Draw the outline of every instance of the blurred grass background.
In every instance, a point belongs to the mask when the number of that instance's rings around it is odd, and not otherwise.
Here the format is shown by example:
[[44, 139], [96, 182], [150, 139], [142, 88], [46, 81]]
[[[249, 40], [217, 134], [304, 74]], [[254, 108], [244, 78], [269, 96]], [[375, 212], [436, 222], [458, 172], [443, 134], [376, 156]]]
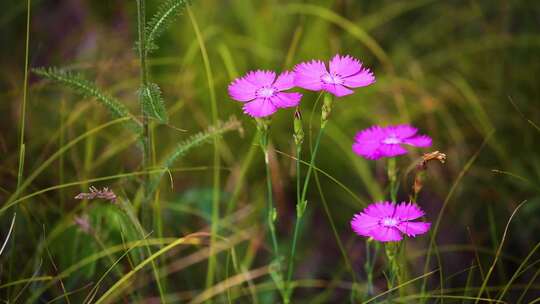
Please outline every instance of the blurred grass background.
[[[354, 133], [373, 124], [412, 123], [434, 139], [433, 149], [448, 154], [447, 164], [431, 166], [419, 203], [427, 212], [427, 218], [435, 222], [444, 200], [448, 201], [437, 239], [445, 280], [441, 283], [437, 274], [430, 279], [430, 290], [438, 290], [441, 285], [463, 296], [463, 286], [479, 286], [492, 263], [509, 216], [520, 202], [528, 200], [510, 225], [499, 261], [489, 282], [493, 299], [510, 279], [526, 255], [533, 253], [505, 299], [514, 304], [528, 283], [532, 282], [523, 302], [538, 297], [536, 279], [538, 255], [531, 251], [538, 242], [540, 204], [540, 109], [539, 105], [540, 43], [540, 3], [535, 1], [359, 1], [195, 0], [190, 6], [208, 51], [221, 121], [234, 115], [242, 122], [243, 131], [224, 134], [220, 153], [222, 161], [222, 252], [218, 255], [217, 282], [248, 271], [254, 279], [235, 284], [215, 296], [216, 301], [253, 302], [259, 290], [261, 303], [276, 303], [266, 266], [269, 254], [262, 219], [265, 204], [263, 159], [254, 145], [255, 122], [241, 114], [240, 105], [227, 97], [228, 82], [252, 69], [290, 70], [296, 63], [313, 58], [327, 60], [336, 53], [349, 54], [361, 59], [376, 75], [377, 83], [337, 102], [316, 164], [329, 175], [319, 175], [323, 193], [359, 279], [363, 280], [364, 241], [350, 232], [349, 219], [368, 203], [386, 197], [385, 163], [362, 160], [350, 151]], [[24, 194], [74, 182], [80, 183], [35, 195], [2, 213], [2, 239], [7, 235], [14, 209], [19, 210], [14, 231], [1, 258], [1, 300], [81, 302], [111, 265], [120, 258], [128, 243], [142, 238], [121, 209], [106, 202], [79, 202], [72, 198], [91, 185], [111, 187], [120, 197], [137, 202], [137, 175], [92, 182], [86, 180], [139, 171], [140, 154], [134, 138], [117, 125], [92, 134], [63, 153], [40, 173]], [[137, 113], [138, 62], [134, 46], [136, 30], [134, 1], [35, 0], [31, 2], [29, 67], [60, 66], [83, 73]], [[170, 116], [169, 125], [154, 127], [157, 160], [179, 142], [211, 125], [210, 97], [204, 65], [192, 22], [185, 12], [159, 40], [160, 49], [150, 57], [151, 78], [161, 86]], [[92, 99], [82, 98], [57, 85], [30, 74], [27, 109], [25, 178], [68, 142], [109, 120], [108, 113]], [[0, 15], [0, 86], [2, 118], [0, 122], [0, 196], [5, 203], [17, 186], [18, 142], [25, 56], [26, 4], [22, 1], [5, 6]], [[212, 197], [212, 146], [208, 144], [195, 149], [175, 164], [171, 177], [163, 179], [158, 205], [163, 231], [148, 231], [159, 247], [175, 238], [209, 229]], [[298, 289], [294, 303], [340, 303], [348, 298], [351, 278], [342, 259], [313, 182], [309, 196], [309, 205], [297, 253], [297, 279], [303, 279], [304, 288]], [[293, 109], [275, 114], [271, 130], [274, 193], [279, 215], [278, 232], [283, 247], [288, 247], [294, 222], [295, 182], [292, 130]], [[208, 239], [202, 235], [158, 259], [167, 293], [172, 301], [203, 301], [206, 294], [217, 289], [204, 289]], [[145, 303], [158, 300], [150, 269], [145, 268], [123, 292], [124, 300]], [[407, 242], [411, 277], [423, 274], [423, 260], [429, 236]], [[134, 250], [100, 284], [98, 296], [141, 261], [141, 254]], [[306, 129], [317, 94], [305, 91], [302, 108]], [[114, 246], [121, 248], [72, 271], [73, 265]], [[397, 160], [403, 172], [420, 156], [420, 150]], [[400, 198], [407, 199], [412, 176], [403, 176]], [[159, 1], [148, 2], [148, 15], [155, 11]], [[377, 288], [384, 290], [384, 278], [379, 272]], [[470, 278], [465, 268], [476, 265]], [[463, 168], [478, 153], [468, 171]], [[449, 198], [449, 189], [459, 181]]]

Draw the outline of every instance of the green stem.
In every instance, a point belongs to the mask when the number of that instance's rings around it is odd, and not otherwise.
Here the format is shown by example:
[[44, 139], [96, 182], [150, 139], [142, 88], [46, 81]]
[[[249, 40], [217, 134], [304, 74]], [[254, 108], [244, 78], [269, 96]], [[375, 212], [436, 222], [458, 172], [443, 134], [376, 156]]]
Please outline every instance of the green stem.
[[391, 202], [395, 204], [397, 201], [397, 192], [398, 188], [397, 181], [396, 160], [394, 157], [392, 157], [388, 159], [388, 166], [387, 171], [390, 184], [390, 194]]
[[[140, 87], [143, 88], [147, 87], [148, 79], [145, 38], [145, 27], [146, 23], [145, 18], [145, 0], [137, 0], [138, 41], [138, 49], [140, 64]], [[139, 100], [142, 118], [142, 126], [143, 130], [142, 139], [143, 148], [142, 161], [142, 167], [143, 171], [149, 169], [151, 157], [149, 120], [144, 108], [144, 103], [141, 96]], [[142, 213], [141, 211], [143, 227], [150, 228], [151, 217], [149, 207], [150, 197], [147, 197], [148, 191], [149, 179], [149, 175], [143, 175], [143, 192]]]
[[280, 258], [279, 257], [279, 249], [277, 241], [276, 231], [274, 222], [277, 215], [276, 210], [273, 203], [272, 184], [270, 167], [269, 163], [268, 148], [268, 134], [267, 130], [261, 130], [260, 143], [263, 152], [265, 164], [266, 177], [267, 195], [267, 223], [268, 225], [272, 243], [273, 253], [276, 259]]
[[[140, 65], [140, 84], [142, 89], [148, 86], [148, 81], [147, 54], [145, 42], [145, 29], [146, 25], [145, 14], [146, 9], [145, 0], [137, 0], [137, 13], [138, 35], [139, 40], [138, 46]], [[142, 137], [143, 147], [142, 165], [144, 172], [150, 168], [151, 154], [151, 142], [148, 116], [144, 110], [144, 104], [141, 95], [140, 104], [142, 117], [143, 131]], [[143, 227], [145, 226], [151, 229], [152, 225], [152, 217], [150, 207], [151, 198], [149, 194], [150, 178], [148, 174], [143, 175], [142, 216]], [[166, 303], [165, 294], [161, 281], [158, 269], [153, 259], [151, 261], [152, 269], [154, 274], [159, 292], [161, 303]], [[152, 255], [151, 249], [147, 246], [147, 252], [149, 256]]]
[[[220, 140], [218, 135], [213, 137], [213, 175], [212, 206], [211, 225], [210, 248], [210, 254], [208, 260], [206, 283], [206, 288], [209, 288], [213, 285], [216, 265], [216, 253], [215, 244], [217, 241], [216, 237], [219, 231], [220, 201], [221, 169], [220, 146]], [[211, 115], [213, 125], [217, 125], [219, 116], [218, 114], [217, 101], [214, 83], [214, 79], [206, 46], [202, 35], [195, 17], [189, 6], [187, 6], [186, 10], [192, 24], [201, 53], [204, 65], [210, 97]]]
[[[294, 270], [294, 259], [299, 232], [302, 220], [305, 210], [307, 203], [305, 200], [309, 183], [316, 157], [319, 147], [322, 136], [324, 132], [325, 125], [322, 125], [319, 131], [311, 157], [307, 173], [305, 178], [303, 187], [299, 201], [297, 203], [297, 211], [296, 213], [297, 217], [294, 229], [293, 237], [290, 255], [289, 260], [288, 270], [286, 283], [287, 289], [287, 301], [289, 301], [291, 295], [290, 284]], [[299, 159], [296, 161], [299, 162]]]
[[370, 240], [367, 240], [365, 245], [366, 251], [366, 261], [364, 265], [364, 269], [366, 273], [367, 277], [367, 286], [366, 299], [370, 298], [373, 294], [373, 270], [374, 258], [372, 261], [371, 254], [371, 250], [370, 246], [371, 242]]

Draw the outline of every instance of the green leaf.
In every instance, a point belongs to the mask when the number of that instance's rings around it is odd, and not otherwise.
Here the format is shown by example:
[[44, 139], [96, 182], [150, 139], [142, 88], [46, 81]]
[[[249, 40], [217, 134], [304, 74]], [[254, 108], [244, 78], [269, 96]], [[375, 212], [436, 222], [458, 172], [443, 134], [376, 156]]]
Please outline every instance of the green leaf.
[[147, 86], [143, 87], [139, 90], [139, 97], [142, 103], [143, 107], [143, 111], [149, 116], [164, 124], [168, 123], [168, 116], [166, 110], [164, 101], [162, 97], [161, 91], [158, 85], [154, 83], [151, 83]]
[[148, 53], [153, 50], [157, 49], [157, 45], [154, 40], [161, 35], [166, 29], [174, 20], [178, 16], [182, 9], [188, 5], [190, 1], [186, 0], [167, 0], [159, 6], [158, 10], [155, 15], [151, 18], [146, 27], [145, 36], [145, 42], [146, 50]]
[[174, 163], [192, 149], [209, 141], [215, 136], [219, 136], [226, 132], [237, 129], [242, 131], [240, 122], [233, 117], [224, 123], [219, 122], [216, 126], [212, 126], [206, 131], [198, 133], [179, 143], [169, 154], [165, 159], [160, 167], [165, 170], [155, 175], [151, 181], [149, 195], [152, 195], [157, 188], [161, 179], [167, 170], [169, 170]]
[[85, 79], [82, 75], [70, 72], [54, 67], [50, 67], [48, 68], [37, 68], [33, 69], [34, 73], [45, 78], [58, 82], [73, 90], [77, 93], [85, 97], [93, 97], [108, 109], [114, 119], [115, 118], [131, 117], [133, 119], [126, 121], [126, 126], [132, 131], [140, 135], [142, 128], [140, 124], [137, 120], [122, 103], [115, 98], [103, 92], [93, 83]]

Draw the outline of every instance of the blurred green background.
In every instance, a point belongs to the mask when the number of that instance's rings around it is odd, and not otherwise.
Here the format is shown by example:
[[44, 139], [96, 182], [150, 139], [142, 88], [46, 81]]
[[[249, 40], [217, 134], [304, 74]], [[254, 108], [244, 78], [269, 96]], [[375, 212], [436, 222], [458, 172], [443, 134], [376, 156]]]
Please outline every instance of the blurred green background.
[[[446, 165], [432, 164], [418, 203], [427, 211], [427, 218], [434, 222], [444, 201], [448, 200], [437, 241], [448, 288], [465, 286], [468, 272], [463, 270], [478, 262], [485, 273], [491, 264], [510, 214], [520, 202], [527, 200], [510, 225], [490, 286], [503, 286], [537, 243], [540, 230], [540, 127], [540, 1], [413, 1], [361, 1], [193, 0], [190, 8], [207, 46], [221, 121], [234, 115], [242, 122], [243, 132], [229, 132], [222, 137], [222, 218], [231, 211], [222, 233], [234, 240], [241, 267], [256, 269], [269, 261], [263, 222], [265, 178], [262, 156], [254, 145], [255, 125], [227, 95], [228, 83], [252, 69], [287, 70], [303, 60], [327, 60], [337, 53], [354, 55], [375, 72], [377, 83], [337, 101], [316, 164], [332, 178], [319, 174], [321, 186], [337, 229], [359, 278], [363, 280], [364, 240], [351, 232], [348, 221], [368, 203], [386, 198], [385, 162], [363, 160], [350, 151], [354, 133], [375, 124], [411, 123], [433, 138], [433, 148], [449, 155]], [[59, 66], [82, 73], [138, 114], [137, 89], [139, 80], [137, 55], [134, 46], [136, 35], [136, 1], [34, 0], [31, 7], [29, 67]], [[104, 201], [84, 204], [72, 198], [91, 185], [111, 187], [117, 195], [136, 201], [138, 176], [65, 187], [29, 198], [18, 205], [17, 225], [1, 259], [0, 285], [29, 277], [56, 276], [87, 256], [138, 237], [117, 207]], [[201, 53], [190, 18], [184, 12], [159, 40], [159, 49], [150, 56], [151, 79], [161, 86], [170, 116], [169, 124], [154, 127], [158, 161], [179, 142], [211, 125], [210, 92]], [[106, 110], [96, 102], [30, 74], [27, 109], [25, 173], [27, 177], [64, 144], [110, 119]], [[3, 202], [15, 191], [18, 165], [20, 110], [22, 100], [25, 52], [26, 2], [19, 1], [6, 5], [0, 14], [0, 107], [1, 195]], [[329, 225], [315, 182], [309, 192], [309, 206], [297, 253], [297, 278], [321, 280], [298, 291], [296, 303], [341, 303], [349, 294], [340, 284], [351, 280]], [[211, 212], [212, 180], [212, 147], [210, 143], [192, 150], [174, 166], [185, 171], [172, 172], [173, 190], [167, 175], [162, 182], [159, 205], [164, 231], [153, 231], [152, 237], [177, 237], [207, 229]], [[24, 194], [63, 184], [140, 170], [140, 151], [125, 130], [117, 125], [89, 136], [65, 152], [38, 175]], [[295, 173], [293, 159], [292, 110], [283, 110], [274, 115], [271, 132], [274, 193], [278, 211], [278, 232], [283, 248], [289, 245], [295, 212]], [[47, 280], [0, 287], [1, 299], [28, 299], [39, 289], [44, 303], [73, 290], [72, 300], [83, 299], [89, 291], [88, 283], [97, 281], [121, 252], [96, 261], [47, 286]], [[202, 244], [196, 244], [163, 257], [159, 266], [174, 270], [165, 281], [172, 300], [193, 300], [204, 288], [206, 261]], [[428, 236], [409, 242], [407, 254], [412, 275], [421, 275]], [[528, 269], [515, 284], [534, 283], [525, 299], [534, 299], [538, 254], [533, 254]], [[231, 249], [218, 255], [218, 282], [241, 270], [230, 266]], [[301, 106], [307, 131], [317, 93], [306, 91]], [[151, 283], [129, 300], [145, 302], [158, 295]], [[397, 160], [403, 174], [424, 151], [415, 151]], [[130, 270], [130, 263], [123, 261], [105, 280], [102, 286], [110, 286], [119, 274]], [[408, 196], [413, 176], [402, 174], [400, 197], [404, 201]], [[2, 239], [8, 232], [14, 207], [2, 213]], [[85, 231], [73, 218], [87, 219], [92, 232]], [[516, 287], [508, 295], [511, 304], [520, 296], [522, 289]], [[160, 1], [148, 1], [148, 16], [155, 11]], [[268, 275], [255, 279], [257, 285], [271, 284]], [[471, 280], [481, 283], [483, 274], [477, 268]], [[247, 284], [232, 290], [236, 294], [249, 293]], [[384, 289], [384, 277], [379, 273], [377, 287]], [[146, 270], [136, 281], [151, 277], [151, 270]], [[439, 278], [434, 277], [429, 288], [439, 288]], [[318, 127], [318, 107], [314, 115], [314, 133]], [[272, 304], [270, 293], [260, 301]], [[252, 301], [246, 295], [234, 301]], [[215, 298], [226, 301], [225, 292]]]

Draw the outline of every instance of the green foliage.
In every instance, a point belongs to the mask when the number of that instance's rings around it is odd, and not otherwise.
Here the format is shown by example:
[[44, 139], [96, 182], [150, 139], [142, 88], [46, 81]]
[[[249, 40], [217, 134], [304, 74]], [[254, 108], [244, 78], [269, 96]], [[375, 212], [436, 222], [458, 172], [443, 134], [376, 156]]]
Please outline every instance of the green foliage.
[[238, 129], [242, 131], [240, 122], [233, 117], [224, 123], [218, 123], [218, 125], [210, 127], [207, 131], [200, 132], [177, 144], [176, 146], [165, 159], [160, 167], [165, 170], [156, 175], [152, 180], [150, 186], [150, 196], [156, 190], [162, 177], [167, 169], [168, 171], [174, 163], [192, 149], [201, 145], [209, 141], [215, 136], [219, 136], [226, 132]]
[[142, 103], [144, 113], [150, 117], [155, 119], [159, 122], [164, 124], [168, 123], [168, 115], [165, 107], [165, 103], [162, 97], [162, 94], [159, 86], [155, 83], [151, 83], [147, 86], [143, 87], [139, 90], [139, 97]]
[[119, 118], [130, 117], [133, 118], [126, 123], [127, 127], [134, 132], [138, 134], [141, 133], [141, 127], [139, 123], [136, 119], [122, 103], [113, 97], [101, 91], [96, 85], [85, 79], [82, 75], [70, 72], [54, 67], [47, 68], [37, 68], [33, 69], [34, 73], [45, 78], [55, 81], [73, 90], [77, 93], [85, 97], [93, 97], [107, 108], [111, 114], [113, 118]]
[[175, 19], [180, 13], [182, 9], [186, 7], [190, 2], [186, 0], [167, 0], [159, 6], [158, 10], [148, 23], [146, 27], [145, 38], [146, 51], [148, 53], [158, 48], [157, 44], [155, 43], [155, 39], [161, 35]]

